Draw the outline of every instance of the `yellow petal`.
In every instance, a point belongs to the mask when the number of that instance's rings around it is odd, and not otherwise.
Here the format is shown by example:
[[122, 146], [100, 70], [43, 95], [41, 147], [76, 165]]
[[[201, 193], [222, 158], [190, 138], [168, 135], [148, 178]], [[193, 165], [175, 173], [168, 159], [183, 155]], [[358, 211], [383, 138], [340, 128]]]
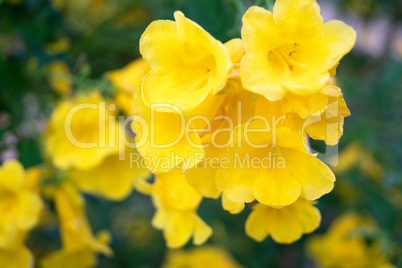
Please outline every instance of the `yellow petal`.
[[187, 171], [185, 176], [186, 176], [187, 181], [205, 197], [209, 198], [213, 198], [215, 199], [219, 197], [220, 193], [216, 186], [215, 182], [216, 174], [218, 169], [214, 168], [207, 164], [206, 166], [197, 166]]
[[211, 227], [206, 224], [202, 219], [197, 216], [195, 220], [195, 227], [193, 239], [193, 243], [196, 245], [200, 245], [204, 243], [212, 234], [213, 231], [212, 231]]
[[141, 106], [144, 111], [141, 121], [133, 120], [131, 126], [133, 131], [136, 135], [135, 140], [138, 151], [144, 159], [144, 162], [152, 173], [167, 172], [177, 167], [183, 167], [183, 169], [189, 169], [201, 161], [204, 155], [204, 150], [198, 133], [190, 126], [186, 125], [185, 117], [180, 113], [175, 110], [171, 112], [160, 112], [156, 109], [147, 111], [145, 107]]
[[272, 221], [272, 214], [273, 210], [267, 209], [263, 204], [257, 204], [252, 207], [253, 210], [248, 217], [245, 224], [245, 229], [247, 235], [255, 240], [260, 242], [264, 240], [268, 236], [269, 232], [269, 226]]
[[280, 170], [275, 168], [271, 169], [259, 176], [253, 186], [253, 193], [256, 199], [260, 202], [268, 206], [279, 207], [285, 206], [295, 202], [301, 193], [301, 186], [299, 180], [297, 180], [297, 176], [293, 176], [293, 167], [288, 164], [285, 170]]
[[31, 268], [34, 262], [33, 257], [30, 251], [22, 245], [17, 248], [13, 249], [0, 249], [0, 266], [2, 267], [13, 268]]
[[234, 38], [225, 43], [224, 45], [228, 52], [230, 56], [232, 63], [239, 63], [241, 60], [244, 54], [244, 48], [242, 40], [239, 38]]
[[237, 203], [233, 202], [226, 197], [226, 194], [223, 194], [221, 198], [222, 200], [222, 206], [224, 210], [228, 211], [232, 214], [237, 214], [241, 212], [244, 209], [245, 205], [244, 203]]
[[164, 236], [166, 241], [169, 248], [177, 248], [182, 246], [188, 242], [192, 235], [196, 224], [192, 213], [175, 213], [170, 215], [169, 220], [166, 225], [164, 231]]
[[284, 243], [286, 244], [291, 243], [299, 239], [302, 234], [311, 232], [316, 229], [319, 225], [321, 217], [319, 211], [314, 207], [312, 202], [300, 198], [294, 203], [288, 206], [278, 209], [266, 206], [262, 204], [257, 204], [253, 206], [252, 211], [246, 221], [246, 234], [254, 239], [258, 241], [263, 241], [269, 234], [278, 243]]
[[331, 191], [333, 188], [335, 180], [335, 176], [328, 166], [315, 157], [309, 154], [302, 153], [294, 150], [290, 150], [282, 152], [286, 161], [287, 168], [290, 169], [301, 185], [301, 196], [309, 200], [315, 200], [325, 194]]
[[320, 8], [315, 0], [300, 0], [296, 1], [288, 0], [276, 0], [273, 11], [275, 23], [280, 28], [284, 28], [288, 31], [299, 34], [313, 32], [313, 30], [323, 24], [323, 19], [320, 14]]
[[131, 159], [137, 159], [132, 155], [137, 154], [133, 149], [126, 148], [126, 154], [122, 155], [117, 154], [109, 156], [98, 166], [94, 167], [93, 169], [85, 170], [73, 169], [69, 171], [69, 179], [81, 190], [88, 193], [102, 196], [109, 199], [116, 200], [121, 200], [127, 197], [133, 191], [133, 185], [135, 181], [144, 180], [150, 176], [150, 172], [146, 169], [135, 163], [130, 163]]
[[[356, 33], [351, 27], [340, 21], [332, 20], [322, 25], [318, 30], [318, 38], [314, 40], [312, 39], [308, 45], [316, 48], [310, 59], [312, 62], [316, 62], [316, 66], [320, 66], [320, 70], [330, 70], [338, 63], [341, 58], [351, 50], [356, 40]], [[320, 44], [325, 44], [325, 46], [319, 45]]]
[[245, 13], [243, 19], [242, 36], [246, 52], [242, 61], [241, 75], [244, 88], [256, 93], [264, 95], [268, 100], [272, 101], [281, 100], [287, 91], [281, 85], [281, 81], [290, 74], [285, 63], [274, 58], [270, 60], [267, 56], [271, 49], [275, 48], [279, 42], [275, 30], [275, 24], [272, 13], [261, 8], [253, 6]]
[[189, 210], [196, 209], [200, 203], [202, 199], [201, 194], [193, 187], [187, 182], [186, 177], [178, 168], [168, 173], [159, 175], [158, 175], [154, 184], [154, 193], [160, 196], [162, 204], [166, 209], [171, 208], [181, 210]]

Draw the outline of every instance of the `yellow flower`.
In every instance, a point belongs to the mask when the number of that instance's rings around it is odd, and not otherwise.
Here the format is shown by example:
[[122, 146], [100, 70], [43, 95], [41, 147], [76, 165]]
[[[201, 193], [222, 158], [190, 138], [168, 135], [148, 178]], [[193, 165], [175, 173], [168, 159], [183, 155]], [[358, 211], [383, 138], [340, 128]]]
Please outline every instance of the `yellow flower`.
[[[201, 193], [204, 197], [211, 198], [218, 198], [221, 192], [217, 187], [215, 182], [218, 170], [221, 166], [220, 162], [226, 157], [227, 152], [227, 148], [230, 142], [230, 136], [234, 126], [238, 124], [244, 123], [254, 114], [255, 98], [255, 94], [246, 90], [242, 89], [240, 81], [236, 81], [236, 78], [232, 77], [230, 83], [223, 89], [228, 92], [223, 102], [220, 110], [215, 117], [225, 117], [231, 120], [223, 119], [213, 120], [211, 123], [211, 133], [200, 133], [201, 144], [207, 145], [204, 149], [205, 159], [190, 169], [185, 172], [186, 177], [188, 182]], [[239, 208], [244, 206], [244, 204], [237, 204], [235, 209], [229, 209], [227, 210], [240, 212]], [[240, 102], [241, 107], [237, 106]], [[225, 206], [228, 202], [223, 205]]]
[[17, 245], [19, 246], [4, 249], [0, 247], [0, 267], [15, 268], [29, 268], [33, 267], [34, 261], [31, 253], [26, 247], [22, 245]]
[[368, 244], [365, 240], [357, 231], [363, 228], [375, 229], [376, 225], [370, 220], [358, 217], [357, 215], [351, 214], [344, 214], [335, 220], [326, 234], [312, 237], [307, 244], [307, 249], [309, 253], [320, 266], [324, 268], [329, 267], [349, 268], [362, 267], [394, 267], [388, 263], [388, 258], [380, 249], [379, 241], [375, 239], [372, 243]]
[[31, 253], [24, 245], [28, 231], [38, 223], [39, 217], [43, 207], [42, 202], [38, 194], [38, 182], [40, 174], [38, 168], [30, 168], [25, 173], [21, 164], [18, 161], [12, 160], [5, 163], [0, 168], [0, 267], [21, 268], [30, 268], [34, 262]]
[[241, 74], [244, 87], [256, 93], [264, 95], [267, 99], [274, 101], [282, 99], [287, 91], [299, 95], [310, 95], [321, 89], [327, 82], [333, 69], [342, 57], [351, 50], [356, 38], [356, 34], [350, 27], [339, 21], [331, 21], [324, 23], [320, 13], [319, 7], [315, 0], [277, 0], [274, 7], [273, 13], [257, 6], [251, 7], [245, 14], [243, 18], [242, 36], [246, 52], [242, 62]]
[[363, 173], [369, 177], [377, 180], [381, 179], [384, 175], [384, 169], [375, 159], [372, 153], [366, 149], [365, 149], [359, 144], [355, 142], [351, 144], [343, 150], [340, 153], [338, 157], [338, 165], [333, 167], [333, 171], [337, 174], [341, 174], [351, 169], [356, 166], [360, 168]]
[[117, 142], [117, 131], [123, 131], [118, 122], [109, 121], [116, 115], [116, 112], [109, 110], [109, 102], [104, 102], [99, 93], [93, 93], [88, 96], [78, 96], [71, 100], [64, 101], [57, 106], [53, 112], [49, 120], [45, 140], [46, 149], [52, 159], [54, 165], [61, 170], [66, 170], [71, 168], [84, 169], [91, 169], [98, 165], [108, 156], [117, 153], [124, 144]]
[[140, 85], [143, 77], [147, 74], [150, 68], [146, 61], [141, 58], [136, 60], [135, 60], [122, 69], [110, 72], [107, 75], [111, 82], [113, 83], [117, 90], [116, 101], [118, 106], [128, 115], [132, 115], [137, 113], [135, 109], [133, 97], [137, 89]]
[[300, 198], [291, 205], [278, 209], [272, 208], [259, 203], [253, 206], [253, 210], [247, 219], [245, 227], [247, 235], [258, 241], [262, 241], [269, 235], [278, 243], [288, 244], [300, 239], [302, 234], [310, 233], [320, 226], [321, 216], [319, 210], [313, 206], [313, 202]]
[[[208, 143], [211, 135], [202, 131], [208, 126], [201, 120], [194, 120], [190, 125], [190, 121], [194, 115], [201, 116], [211, 120], [214, 115], [218, 114], [229, 105], [228, 101], [237, 100], [234, 96], [227, 97], [223, 94], [218, 96], [210, 95], [201, 105], [194, 108], [191, 112], [185, 111], [179, 107], [164, 103], [159, 106], [154, 106], [158, 104], [153, 102], [153, 108], [149, 107], [143, 97], [144, 90], [138, 88], [134, 100], [136, 107], [135, 109], [142, 118], [148, 128], [144, 129], [144, 125], [134, 119], [131, 127], [136, 134], [136, 142], [138, 150], [142, 156], [148, 160], [149, 169], [154, 173], [167, 172], [176, 167], [184, 169], [188, 169], [196, 166], [206, 153], [202, 145], [204, 143]], [[233, 87], [239, 77], [237, 68], [244, 52], [242, 43], [240, 39], [233, 39], [224, 45], [233, 64], [227, 86], [221, 91], [234, 91]], [[213, 189], [204, 189], [210, 192], [206, 194], [217, 197], [217, 191]], [[177, 88], [184, 91], [179, 93], [187, 96], [191, 96], [185, 89]], [[219, 122], [214, 127], [220, 127]], [[189, 23], [189, 21], [184, 20], [184, 22]], [[221, 140], [226, 138], [222, 136]], [[212, 151], [215, 148], [210, 147]], [[151, 96], [155, 96], [156, 92]]]
[[72, 83], [70, 75], [70, 71], [68, 66], [65, 62], [61, 61], [55, 61], [57, 62], [52, 62], [49, 66], [49, 82], [51, 86], [59, 95], [66, 96], [70, 94], [72, 90]]
[[288, 112], [285, 124], [291, 128], [304, 134], [308, 134], [311, 138], [324, 141], [329, 145], [336, 145], [343, 134], [343, 130], [344, 118], [350, 115], [350, 112], [344, 100], [340, 89], [332, 84], [327, 84], [321, 91], [310, 96], [300, 96], [292, 94], [289, 94], [285, 97], [286, 103], [283, 108], [283, 112]]
[[[264, 123], [255, 121], [250, 124], [243, 124], [236, 127], [231, 138], [232, 146], [228, 146], [228, 155], [230, 166], [218, 170], [216, 180], [217, 186], [224, 194], [226, 198], [235, 203], [251, 202], [255, 199], [265, 205], [278, 208], [289, 205], [297, 200], [301, 196], [309, 200], [314, 200], [331, 191], [335, 180], [334, 174], [327, 166], [308, 152], [304, 144], [303, 137], [299, 134], [285, 127], [279, 127], [273, 132], [268, 132]], [[246, 133], [247, 129], [255, 131]]]
[[193, 243], [196, 245], [201, 245], [210, 237], [212, 233], [212, 229], [197, 215], [195, 211], [167, 211], [163, 208], [157, 206], [157, 211], [154, 216], [152, 220], [152, 224], [155, 228], [163, 230], [163, 234], [167, 244], [168, 248], [178, 248], [184, 246], [189, 240], [193, 235]]
[[72, 267], [95, 267], [97, 263], [96, 257], [99, 252], [108, 256], [112, 255], [112, 251], [107, 245], [110, 239], [110, 235], [106, 232], [99, 233], [96, 239], [92, 233], [84, 211], [84, 201], [75, 188], [68, 184], [64, 184], [57, 191], [55, 195], [55, 202], [60, 224], [63, 247], [60, 251], [54, 252], [44, 258], [41, 263], [43, 268]]
[[212, 234], [212, 229], [206, 224], [202, 220], [197, 214], [196, 211], [203, 197], [187, 182], [184, 174], [180, 173], [180, 170], [176, 169], [166, 174], [157, 176], [154, 186], [152, 198], [157, 211], [154, 216], [152, 222], [153, 226], [158, 229], [163, 230], [164, 237], [169, 248], [177, 248], [185, 245], [193, 235], [193, 244], [199, 245], [205, 242]]
[[149, 195], [151, 186], [147, 181], [151, 175], [148, 170], [137, 165], [134, 163], [131, 167], [130, 163], [130, 159], [135, 159], [140, 157], [136, 151], [132, 149], [126, 148], [126, 153], [124, 156], [124, 160], [120, 158], [120, 154], [114, 154], [106, 157], [103, 162], [93, 168], [87, 170], [73, 169], [69, 171], [69, 179], [82, 191], [92, 194], [100, 195], [106, 198], [114, 200], [121, 200], [128, 196], [134, 188]]
[[240, 268], [242, 267], [228, 252], [223, 249], [215, 247], [203, 247], [185, 251], [183, 250], [171, 251], [167, 256], [166, 260], [162, 266], [164, 268], [181, 268], [179, 267], [196, 268], [214, 267], [225, 268]]
[[25, 173], [21, 164], [18, 161], [12, 160], [3, 164], [0, 168], [0, 248], [6, 248], [12, 245], [18, 235], [23, 231], [27, 231], [34, 227], [38, 222], [43, 206], [42, 202], [38, 194], [31, 190], [26, 183]]
[[153, 186], [153, 194], [157, 195], [163, 207], [168, 210], [195, 210], [201, 202], [202, 198], [201, 194], [187, 182], [186, 177], [178, 168], [168, 173], [162, 175], [158, 175]]
[[24, 245], [24, 241], [26, 240], [26, 236], [27, 232], [21, 230], [16, 232], [18, 233], [13, 237], [13, 241], [5, 247], [0, 246], [0, 267], [15, 268], [29, 268], [33, 267], [34, 261], [32, 254]]
[[186, 18], [181, 12], [177, 11], [174, 15], [176, 21], [162, 20], [156, 21], [150, 24], [143, 34], [140, 41], [140, 51], [143, 57], [151, 67], [151, 70], [145, 77], [142, 84], [142, 96], [146, 104], [153, 104], [158, 103], [171, 104], [176, 106], [184, 111], [189, 111], [203, 103], [207, 110], [217, 106], [215, 101], [208, 101], [210, 95], [218, 92], [225, 86], [228, 74], [232, 66], [230, 57], [223, 44], [216, 40], [207, 32], [194, 22]]

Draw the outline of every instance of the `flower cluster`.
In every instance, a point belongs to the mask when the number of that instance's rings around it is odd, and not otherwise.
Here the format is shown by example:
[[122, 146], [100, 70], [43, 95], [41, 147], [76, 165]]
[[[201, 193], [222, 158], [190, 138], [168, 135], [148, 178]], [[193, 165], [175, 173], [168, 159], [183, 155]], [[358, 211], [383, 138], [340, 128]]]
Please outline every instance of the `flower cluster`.
[[[175, 21], [165, 20], [154, 21], [147, 27], [140, 40], [140, 50], [142, 57], [121, 70], [110, 72], [106, 75], [117, 90], [116, 100], [105, 99], [98, 91], [87, 94], [79, 92], [74, 95], [74, 83], [67, 66], [59, 62], [49, 67], [51, 75], [48, 81], [63, 98], [50, 115], [44, 136], [44, 165], [25, 171], [17, 161], [4, 163], [0, 170], [0, 267], [11, 263], [16, 267], [28, 267], [32, 262], [31, 253], [24, 246], [26, 233], [37, 224], [40, 213], [43, 209], [40, 193], [53, 203], [59, 220], [62, 248], [45, 256], [40, 262], [42, 267], [96, 267], [96, 254], [112, 255], [109, 233], [103, 231], [93, 234], [85, 212], [84, 193], [116, 201], [126, 198], [135, 190], [151, 196], [156, 211], [151, 224], [162, 231], [168, 247], [180, 248], [192, 238], [194, 244], [201, 245], [212, 235], [213, 229], [196, 213], [204, 198], [220, 199], [224, 210], [236, 215], [245, 209], [251, 211], [245, 223], [246, 234], [259, 242], [270, 236], [278, 243], [291, 243], [319, 227], [321, 214], [314, 205], [316, 200], [333, 189], [335, 177], [330, 169], [309, 150], [309, 138], [323, 141], [328, 145], [336, 145], [343, 133], [344, 118], [350, 115], [340, 90], [335, 84], [334, 76], [340, 60], [352, 47], [355, 41], [355, 31], [340, 21], [323, 22], [316, 0], [277, 0], [272, 12], [253, 5], [244, 15], [241, 36], [223, 44], [179, 11], [174, 13]], [[185, 265], [193, 259], [205, 261], [209, 258], [223, 267], [239, 267], [225, 252], [217, 250], [200, 250], [188, 259], [183, 252], [169, 257], [165, 267], [174, 267], [176, 263]], [[151, 185], [151, 172], [156, 175]], [[130, 117], [119, 116], [119, 111]]]
[[178, 11], [174, 13], [175, 21], [161, 20], [152, 22], [142, 35], [140, 42], [140, 52], [150, 68], [134, 92], [135, 114], [141, 116], [141, 120], [134, 118], [132, 126], [138, 151], [145, 160], [146, 165], [156, 176], [152, 197], [157, 210], [153, 222], [154, 227], [163, 230], [168, 247], [181, 247], [192, 237], [195, 244], [201, 244], [212, 234], [212, 230], [199, 217], [196, 212], [202, 198], [217, 198], [221, 196], [223, 208], [232, 213], [239, 213], [248, 204], [253, 205], [251, 213], [246, 223], [246, 234], [259, 241], [270, 235], [278, 243], [290, 243], [317, 228], [320, 221], [320, 215], [313, 202], [333, 189], [335, 177], [331, 170], [310, 152], [308, 145], [308, 137], [324, 141], [328, 145], [336, 145], [342, 135], [344, 118], [350, 115], [340, 89], [335, 86], [334, 76], [340, 60], [353, 46], [356, 36], [352, 28], [339, 21], [323, 22], [318, 5], [315, 0], [277, 0], [272, 12], [256, 6], [249, 8], [243, 18], [242, 39], [233, 39], [224, 44], [215, 39], [201, 27]]

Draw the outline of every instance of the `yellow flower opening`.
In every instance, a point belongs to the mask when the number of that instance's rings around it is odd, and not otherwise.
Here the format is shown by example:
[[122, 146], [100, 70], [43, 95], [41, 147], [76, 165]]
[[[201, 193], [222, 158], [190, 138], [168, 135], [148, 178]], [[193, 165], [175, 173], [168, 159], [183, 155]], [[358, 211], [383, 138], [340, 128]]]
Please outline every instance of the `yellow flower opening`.
[[193, 237], [193, 243], [197, 245], [203, 244], [212, 234], [212, 229], [197, 215], [196, 211], [202, 199], [201, 194], [188, 183], [184, 174], [180, 173], [177, 169], [164, 175], [159, 175], [156, 179], [153, 189], [152, 197], [157, 210], [152, 221], [153, 226], [158, 229], [162, 230], [168, 247], [171, 248], [177, 248], [186, 244], [191, 237]]
[[324, 23], [320, 13], [320, 9], [315, 0], [277, 0], [272, 13], [262, 8], [254, 6], [247, 11], [243, 18], [242, 37], [244, 42], [246, 53], [243, 59], [241, 72], [243, 85], [247, 89], [264, 96], [269, 100], [274, 101], [282, 99], [288, 91], [298, 95], [310, 95], [316, 92], [326, 84], [329, 78], [332, 68], [336, 66], [341, 58], [352, 49], [357, 35], [352, 28], [339, 21], [331, 21]]
[[278, 209], [273, 208], [260, 204], [254, 205], [245, 225], [247, 235], [258, 241], [264, 240], [267, 236], [271, 236], [273, 240], [278, 243], [289, 244], [299, 239], [302, 234], [310, 233], [320, 226], [321, 216], [319, 210], [313, 206], [313, 202], [300, 198], [296, 202], [288, 206]]
[[184, 110], [191, 110], [206, 100], [209, 95], [219, 92], [225, 86], [228, 73], [231, 67], [231, 62], [230, 57], [223, 44], [216, 40], [207, 32], [194, 22], [185, 17], [183, 13], [178, 11], [174, 13], [175, 21], [163, 20], [156, 21], [150, 24], [143, 34], [140, 41], [140, 50], [143, 57], [151, 67], [151, 70], [145, 77], [142, 84], [142, 97], [147, 104], [159, 103], [172, 104]]

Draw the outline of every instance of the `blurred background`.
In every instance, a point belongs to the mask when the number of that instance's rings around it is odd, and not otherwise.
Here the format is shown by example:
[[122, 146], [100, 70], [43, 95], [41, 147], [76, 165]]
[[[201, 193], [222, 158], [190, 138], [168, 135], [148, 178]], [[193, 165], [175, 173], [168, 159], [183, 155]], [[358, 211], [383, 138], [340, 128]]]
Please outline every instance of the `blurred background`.
[[[357, 31], [357, 42], [352, 52], [345, 56], [337, 70], [337, 82], [353, 115], [345, 120], [344, 134], [340, 142], [339, 166], [334, 168], [337, 178], [334, 190], [320, 199], [317, 205], [322, 213], [322, 222], [319, 229], [291, 245], [279, 245], [269, 238], [259, 244], [244, 234], [244, 222], [251, 209], [246, 208], [241, 214], [232, 215], [221, 209], [221, 204], [215, 200], [204, 200], [198, 213], [215, 231], [207, 244], [227, 251], [240, 266], [249, 267], [320, 267], [320, 261], [314, 255], [312, 237], [335, 236], [333, 227], [338, 218], [351, 213], [371, 219], [370, 228], [357, 228], [355, 234], [367, 246], [374, 244], [383, 258], [396, 267], [402, 267], [402, 63], [402, 0], [318, 0], [325, 21], [333, 19], [343, 20]], [[120, 69], [140, 56], [138, 44], [140, 36], [148, 24], [155, 19], [173, 19], [173, 11], [179, 10], [202, 26], [217, 39], [223, 42], [240, 36], [241, 18], [246, 8], [254, 4], [271, 8], [272, 1], [205, 0], [0, 0], [0, 163], [10, 159], [19, 159], [26, 168], [44, 163], [41, 143], [46, 121], [53, 109], [63, 97], [77, 91], [97, 91], [112, 98], [116, 91], [105, 74], [110, 71]], [[111, 258], [100, 256], [98, 267], [160, 267], [167, 259], [168, 250], [160, 231], [154, 229], [150, 223], [154, 210], [150, 198], [135, 192], [122, 202], [114, 202], [86, 195], [88, 218], [94, 232], [105, 229], [110, 230], [113, 237], [111, 245], [115, 255]], [[30, 234], [27, 245], [38, 259], [60, 247], [59, 229], [53, 207], [50, 201], [44, 219]], [[338, 254], [335, 241], [324, 255]], [[326, 149], [319, 142], [313, 145], [317, 151]], [[350, 265], [338, 267], [366, 267]], [[185, 249], [195, 248], [189, 244]]]

